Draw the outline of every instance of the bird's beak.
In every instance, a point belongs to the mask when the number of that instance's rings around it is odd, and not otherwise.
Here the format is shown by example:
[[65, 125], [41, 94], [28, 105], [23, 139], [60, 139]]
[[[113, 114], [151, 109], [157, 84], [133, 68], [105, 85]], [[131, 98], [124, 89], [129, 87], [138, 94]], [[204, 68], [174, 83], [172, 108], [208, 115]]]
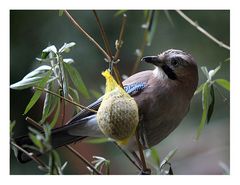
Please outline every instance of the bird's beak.
[[153, 65], [161, 67], [163, 64], [163, 59], [162, 61], [161, 57], [157, 56], [145, 56], [147, 57], [143, 57], [141, 60], [141, 62], [144, 62], [153, 64]]

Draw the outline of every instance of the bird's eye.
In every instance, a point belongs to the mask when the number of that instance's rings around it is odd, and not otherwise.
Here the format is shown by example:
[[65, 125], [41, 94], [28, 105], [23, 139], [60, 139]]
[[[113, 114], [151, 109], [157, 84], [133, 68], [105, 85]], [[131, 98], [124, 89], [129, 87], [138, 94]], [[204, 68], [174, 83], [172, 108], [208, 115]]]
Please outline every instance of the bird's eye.
[[175, 67], [179, 65], [179, 60], [174, 58], [174, 59], [171, 60], [171, 65]]

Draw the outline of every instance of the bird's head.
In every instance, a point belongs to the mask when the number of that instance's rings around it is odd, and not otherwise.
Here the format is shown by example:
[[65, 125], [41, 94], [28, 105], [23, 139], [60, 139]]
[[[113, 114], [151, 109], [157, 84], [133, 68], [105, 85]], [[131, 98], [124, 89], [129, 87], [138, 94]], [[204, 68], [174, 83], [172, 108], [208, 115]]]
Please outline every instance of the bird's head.
[[150, 63], [156, 66], [160, 73], [163, 77], [163, 75], [169, 79], [174, 81], [178, 81], [189, 84], [190, 85], [194, 88], [196, 88], [198, 83], [198, 72], [197, 65], [194, 60], [192, 56], [189, 54], [180, 50], [172, 49], [170, 49], [156, 56], [149, 56], [143, 57], [141, 61], [145, 62]]

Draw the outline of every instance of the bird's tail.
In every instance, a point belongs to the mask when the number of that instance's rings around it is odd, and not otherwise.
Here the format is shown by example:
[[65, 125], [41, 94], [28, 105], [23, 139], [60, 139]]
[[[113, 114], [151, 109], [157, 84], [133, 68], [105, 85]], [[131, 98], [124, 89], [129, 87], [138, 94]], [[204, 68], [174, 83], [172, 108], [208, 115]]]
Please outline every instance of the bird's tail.
[[[79, 125], [86, 123], [86, 119], [85, 119], [81, 121], [80, 121], [76, 124], [71, 124], [60, 127], [52, 130], [51, 133], [51, 145], [53, 149], [66, 145], [71, 143], [76, 142], [85, 138], [87, 137], [85, 136], [73, 135], [68, 131], [70, 131], [76, 127], [79, 127]], [[15, 143], [21, 147], [28, 152], [30, 152], [37, 156], [39, 156], [43, 154], [33, 149], [30, 147], [34, 145], [32, 141], [29, 137], [28, 135], [24, 136], [17, 138], [14, 139]], [[27, 163], [25, 162], [31, 161], [31, 158], [23, 152], [19, 150], [17, 156], [18, 161], [22, 163]]]

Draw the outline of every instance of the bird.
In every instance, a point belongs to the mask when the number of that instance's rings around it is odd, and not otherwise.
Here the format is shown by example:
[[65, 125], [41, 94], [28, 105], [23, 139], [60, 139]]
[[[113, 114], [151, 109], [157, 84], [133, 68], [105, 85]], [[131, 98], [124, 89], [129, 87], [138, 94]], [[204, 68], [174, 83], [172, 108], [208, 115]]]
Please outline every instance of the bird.
[[[141, 59], [141, 62], [152, 64], [155, 69], [142, 71], [132, 75], [122, 82], [124, 89], [135, 101], [137, 105], [139, 119], [136, 131], [139, 136], [139, 141], [144, 149], [148, 149], [158, 144], [168, 136], [182, 121], [189, 111], [191, 100], [198, 85], [198, 68], [194, 58], [188, 53], [178, 49], [169, 49], [159, 54], [151, 56], [146, 56]], [[83, 109], [71, 119], [65, 125], [58, 128], [52, 129], [51, 136], [51, 143], [53, 148], [57, 148], [75, 142], [80, 141], [88, 137], [105, 137], [97, 122], [97, 114], [88, 110]], [[123, 149], [134, 153], [137, 149], [137, 142], [136, 137], [132, 136], [129, 140], [128, 143], [122, 146]], [[27, 145], [34, 145], [27, 135], [17, 138], [14, 140], [19, 146], [23, 147]], [[103, 97], [101, 97], [87, 107], [97, 111], [103, 101]], [[17, 158], [20, 162], [24, 163], [32, 160], [24, 153], [19, 151]], [[30, 148], [26, 148], [27, 151], [33, 152]], [[35, 155], [40, 155], [39, 153]]]

